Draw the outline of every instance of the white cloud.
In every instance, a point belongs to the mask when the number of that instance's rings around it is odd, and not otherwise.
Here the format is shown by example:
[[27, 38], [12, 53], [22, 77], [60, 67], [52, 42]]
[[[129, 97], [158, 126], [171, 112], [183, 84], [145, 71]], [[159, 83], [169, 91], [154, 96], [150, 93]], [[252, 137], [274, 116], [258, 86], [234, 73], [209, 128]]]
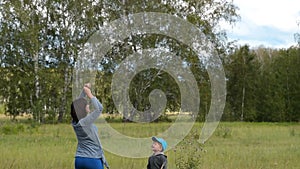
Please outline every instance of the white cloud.
[[225, 24], [223, 28], [227, 30], [230, 39], [235, 39], [239, 40], [239, 44], [248, 44], [252, 46], [264, 45], [268, 47], [282, 48], [283, 47], [289, 47], [295, 43], [293, 37], [293, 33], [299, 32], [299, 28], [297, 24], [297, 20], [299, 20], [300, 12], [300, 0], [234, 0], [233, 2], [241, 9], [237, 12], [241, 15], [241, 21], [236, 24], [232, 29]]
[[250, 0], [252, 1], [244, 0], [235, 0], [234, 3], [236, 3], [238, 7], [239, 6], [241, 10], [240, 10], [242, 17], [247, 18], [255, 23], [255, 24], [260, 25], [268, 25], [280, 28], [281, 29], [286, 31], [290, 31], [297, 26], [296, 23], [297, 16], [299, 15], [300, 9], [300, 1], [298, 0]]

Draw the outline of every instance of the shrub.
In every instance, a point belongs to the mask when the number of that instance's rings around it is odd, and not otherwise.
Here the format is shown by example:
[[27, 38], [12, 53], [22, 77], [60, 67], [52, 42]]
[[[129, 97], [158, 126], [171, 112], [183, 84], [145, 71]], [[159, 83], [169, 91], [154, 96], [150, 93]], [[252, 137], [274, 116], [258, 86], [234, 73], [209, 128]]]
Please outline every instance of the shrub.
[[1, 127], [0, 133], [5, 134], [3, 135], [17, 134], [21, 132], [25, 132], [23, 131], [25, 130], [24, 125], [20, 124], [9, 123], [11, 124], [5, 124], [2, 126]]
[[230, 138], [232, 135], [232, 130], [228, 127], [220, 127], [216, 130], [215, 135], [223, 138]]
[[17, 123], [9, 122], [8, 122], [4, 123], [4, 124], [0, 126], [0, 134], [9, 135], [17, 134], [29, 131], [31, 133], [36, 132], [37, 130], [37, 126], [33, 123], [29, 125]]
[[200, 168], [200, 164], [201, 164], [199, 159], [201, 158], [203, 150], [202, 146], [198, 141], [199, 136], [197, 133], [193, 132], [191, 132], [180, 144], [176, 146], [175, 150], [175, 154], [179, 154], [180, 155], [175, 157], [176, 168], [181, 169], [191, 169]]

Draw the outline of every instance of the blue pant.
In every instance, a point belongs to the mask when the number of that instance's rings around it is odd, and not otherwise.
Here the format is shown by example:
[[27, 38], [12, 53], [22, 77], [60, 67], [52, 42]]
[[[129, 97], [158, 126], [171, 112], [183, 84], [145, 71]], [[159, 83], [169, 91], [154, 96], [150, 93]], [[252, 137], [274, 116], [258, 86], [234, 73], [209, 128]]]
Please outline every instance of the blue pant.
[[93, 158], [79, 157], [75, 157], [75, 169], [104, 169], [102, 161], [100, 158]]

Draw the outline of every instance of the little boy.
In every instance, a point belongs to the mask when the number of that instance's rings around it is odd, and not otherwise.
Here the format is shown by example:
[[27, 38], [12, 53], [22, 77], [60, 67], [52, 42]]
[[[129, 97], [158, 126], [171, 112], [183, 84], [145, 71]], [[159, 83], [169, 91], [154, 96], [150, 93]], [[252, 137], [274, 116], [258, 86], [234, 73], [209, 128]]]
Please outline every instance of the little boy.
[[148, 162], [147, 169], [167, 169], [167, 157], [168, 156], [164, 155], [163, 151], [165, 151], [167, 147], [167, 143], [164, 139], [155, 137], [152, 137], [152, 140], [153, 142], [151, 147], [153, 152], [153, 155], [148, 158]]

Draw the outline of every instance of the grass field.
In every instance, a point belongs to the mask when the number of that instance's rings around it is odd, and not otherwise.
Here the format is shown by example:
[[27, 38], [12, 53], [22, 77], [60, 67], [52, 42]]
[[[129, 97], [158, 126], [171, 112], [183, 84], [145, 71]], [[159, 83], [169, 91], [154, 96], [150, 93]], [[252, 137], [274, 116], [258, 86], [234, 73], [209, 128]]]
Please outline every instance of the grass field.
[[[205, 144], [201, 146], [202, 150], [196, 151], [192, 142], [184, 141], [177, 147], [173, 148], [167, 152], [169, 162], [168, 169], [175, 169], [177, 164], [182, 163], [181, 168], [226, 169], [296, 169], [300, 168], [300, 123], [295, 123], [291, 124], [287, 123], [236, 123], [222, 122], [218, 127], [214, 134]], [[7, 169], [69, 169], [74, 168], [74, 155], [76, 147], [76, 139], [73, 131], [70, 125], [66, 124], [50, 125], [38, 125], [19, 123], [12, 123], [6, 120], [0, 121], [0, 169]], [[110, 125], [117, 130], [122, 133], [136, 137], [141, 137], [155, 135], [159, 132], [169, 127], [170, 123], [133, 124], [112, 123]], [[147, 158], [137, 159], [125, 158], [106, 152], [106, 157], [112, 169], [141, 169], [146, 168], [147, 162]], [[187, 138], [197, 138], [200, 132], [202, 124], [196, 123], [191, 133]], [[196, 163], [199, 167], [188, 167], [183, 163]], [[150, 144], [149, 146], [149, 156], [151, 153]]]

